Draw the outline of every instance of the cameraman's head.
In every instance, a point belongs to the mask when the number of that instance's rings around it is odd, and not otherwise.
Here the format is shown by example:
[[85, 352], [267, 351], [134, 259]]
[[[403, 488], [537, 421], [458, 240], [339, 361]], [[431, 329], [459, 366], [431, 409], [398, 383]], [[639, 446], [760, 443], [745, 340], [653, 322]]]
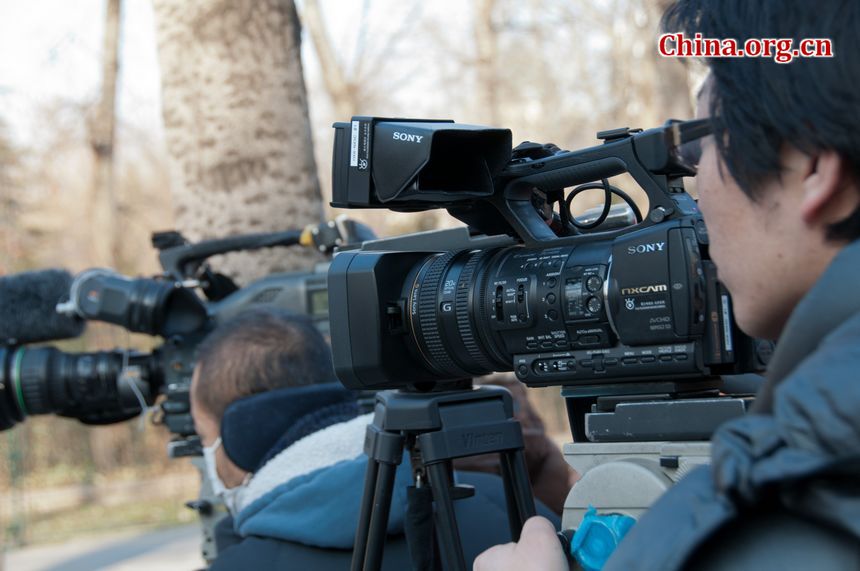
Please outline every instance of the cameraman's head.
[[752, 2], [713, 0], [690, 0], [677, 3], [668, 13], [663, 25], [667, 32], [684, 32], [690, 39], [698, 32], [705, 38], [746, 40], [768, 38], [793, 38], [796, 49], [802, 39], [828, 37], [840, 58], [799, 58], [780, 66], [771, 58], [710, 58], [710, 73], [699, 96], [697, 116], [711, 117], [714, 134], [702, 140], [697, 187], [710, 238], [710, 252], [719, 269], [719, 275], [733, 296], [737, 321], [746, 333], [765, 338], [777, 338], [793, 309], [844, 245], [860, 237], [860, 195], [857, 178], [860, 173], [860, 93], [851, 78], [860, 77], [860, 60], [850, 54], [860, 53], [858, 3], [832, 0], [821, 2], [796, 1], [787, 6], [780, 0]]
[[276, 308], [262, 308], [245, 312], [218, 326], [200, 346], [191, 386], [191, 410], [196, 430], [206, 451], [207, 465], [216, 493], [239, 486], [249, 475], [233, 463], [220, 444], [220, 423], [225, 410], [234, 400], [271, 390], [333, 381], [334, 377], [329, 348], [320, 333], [307, 319]]

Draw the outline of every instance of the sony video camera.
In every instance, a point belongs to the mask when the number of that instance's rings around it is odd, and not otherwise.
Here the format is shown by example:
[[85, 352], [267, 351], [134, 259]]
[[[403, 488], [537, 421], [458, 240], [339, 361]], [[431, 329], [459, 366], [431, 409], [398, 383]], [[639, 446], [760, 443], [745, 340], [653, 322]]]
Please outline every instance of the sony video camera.
[[[685, 192], [682, 177], [694, 175], [697, 139], [709, 132], [707, 121], [672, 122], [648, 131], [620, 129], [598, 133], [603, 144], [570, 153], [551, 145], [523, 144], [512, 151], [510, 130], [435, 121], [355, 117], [350, 123], [335, 123], [332, 207], [419, 211], [443, 207], [469, 227], [380, 240], [338, 253], [331, 264], [328, 283], [334, 362], [338, 376], [348, 388], [407, 388], [426, 390], [495, 371], [512, 371], [528, 386], [563, 385], [566, 395], [596, 397], [701, 391], [718, 388], [719, 376], [762, 369], [768, 353], [734, 326], [730, 298], [708, 256], [708, 235], [695, 201]], [[604, 205], [588, 221], [570, 212], [572, 198], [589, 188], [604, 191]], [[649, 198], [645, 217], [630, 196], [607, 179], [627, 172]], [[625, 207], [632, 226], [613, 222], [613, 210]], [[613, 195], [624, 201], [613, 206]]]

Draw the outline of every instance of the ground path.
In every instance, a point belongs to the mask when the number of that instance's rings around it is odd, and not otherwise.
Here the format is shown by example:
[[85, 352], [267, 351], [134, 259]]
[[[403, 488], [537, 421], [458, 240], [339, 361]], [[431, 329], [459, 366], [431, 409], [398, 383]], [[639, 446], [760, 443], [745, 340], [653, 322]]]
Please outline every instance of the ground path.
[[153, 571], [190, 571], [204, 567], [200, 552], [200, 529], [197, 524], [152, 531], [128, 531], [82, 538], [76, 538], [60, 544], [40, 545], [7, 552], [5, 556], [5, 571]]

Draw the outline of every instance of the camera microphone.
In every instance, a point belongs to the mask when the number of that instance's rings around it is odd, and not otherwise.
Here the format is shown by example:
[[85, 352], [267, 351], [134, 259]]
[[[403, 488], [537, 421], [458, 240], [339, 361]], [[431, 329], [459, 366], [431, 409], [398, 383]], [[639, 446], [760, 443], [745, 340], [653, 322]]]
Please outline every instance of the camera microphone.
[[0, 278], [0, 344], [24, 344], [72, 338], [77, 337], [82, 334], [85, 324], [79, 317], [59, 314], [56, 309], [57, 304], [68, 299], [72, 278], [69, 272], [58, 268], [20, 273]]

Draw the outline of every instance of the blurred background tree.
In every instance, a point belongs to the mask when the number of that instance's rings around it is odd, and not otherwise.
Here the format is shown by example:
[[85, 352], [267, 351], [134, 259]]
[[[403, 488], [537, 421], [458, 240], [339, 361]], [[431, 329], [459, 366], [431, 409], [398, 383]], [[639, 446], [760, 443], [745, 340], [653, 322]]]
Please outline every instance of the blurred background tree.
[[[292, 0], [253, 0], [193, 2], [182, 0], [154, 0], [161, 74], [163, 116], [177, 227], [191, 241], [236, 234], [298, 228], [322, 220], [322, 201], [310, 133], [308, 105], [300, 55], [301, 26]], [[228, 254], [212, 261], [214, 267], [243, 283], [274, 272], [306, 268], [318, 258], [310, 250], [279, 248], [261, 252]]]
[[[122, 2], [118, 0], [37, 0], [0, 7], [0, 82], [0, 274], [60, 265], [74, 272], [104, 263], [130, 275], [152, 274], [159, 270], [149, 239], [151, 232], [177, 227], [193, 240], [242, 232], [288, 229], [338, 214], [325, 205], [330, 195], [332, 123], [360, 115], [450, 118], [463, 122], [511, 127], [515, 143], [528, 139], [573, 149], [595, 144], [596, 131], [620, 126], [647, 127], [692, 114], [691, 94], [698, 72], [656, 53], [659, 17], [668, 0], [439, 0], [433, 3], [416, 0], [237, 0]], [[192, 485], [176, 484], [173, 495], [192, 493], [195, 474], [186, 462], [166, 460], [167, 431], [133, 423], [93, 429], [63, 419], [34, 417], [0, 438], [0, 504], [8, 527], [13, 478], [19, 499], [31, 491], [83, 481], [94, 484], [177, 474]], [[309, 253], [275, 249], [254, 257], [238, 254], [214, 262], [243, 282], [276, 270], [306, 267], [317, 259]], [[385, 211], [351, 211], [348, 215], [366, 221], [382, 236], [457, 224], [444, 212], [398, 214]], [[87, 338], [63, 346], [69, 351], [128, 345], [129, 336], [119, 328], [91, 328]], [[537, 391], [536, 398], [549, 428], [565, 440], [567, 428], [557, 389]], [[147, 350], [155, 341], [134, 335], [131, 344]], [[48, 516], [32, 515], [31, 529]]]

